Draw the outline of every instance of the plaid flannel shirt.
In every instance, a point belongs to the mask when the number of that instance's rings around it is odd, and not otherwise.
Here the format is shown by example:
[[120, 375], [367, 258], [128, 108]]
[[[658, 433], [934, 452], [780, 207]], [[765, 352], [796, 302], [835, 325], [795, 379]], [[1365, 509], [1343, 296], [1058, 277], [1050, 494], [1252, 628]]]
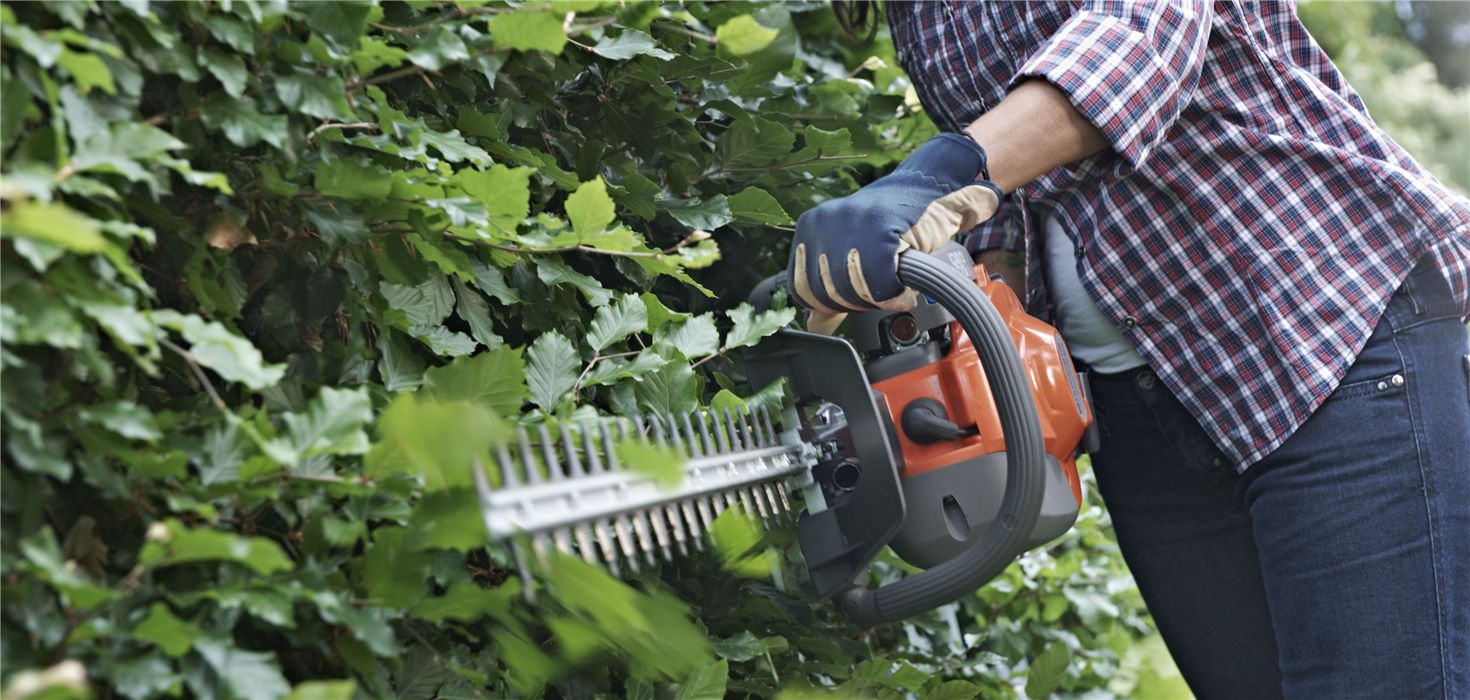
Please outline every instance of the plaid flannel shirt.
[[1026, 249], [1028, 307], [1045, 308], [1039, 273], [1040, 211], [1059, 217], [1073, 240], [1080, 279], [1090, 295], [1241, 471], [1286, 440], [1335, 388], [1367, 339], [1392, 294], [1422, 254], [1432, 255], [1470, 317], [1470, 202], [1441, 184], [1373, 123], [1365, 106], [1285, 3], [1182, 2], [955, 2], [886, 3], [895, 44], [925, 108], [942, 130], [960, 130], [997, 102], [1018, 82], [1038, 77], [1055, 84], [1108, 139], [1112, 149], [1047, 174], [1011, 195], [997, 218], [968, 235], [971, 248]]

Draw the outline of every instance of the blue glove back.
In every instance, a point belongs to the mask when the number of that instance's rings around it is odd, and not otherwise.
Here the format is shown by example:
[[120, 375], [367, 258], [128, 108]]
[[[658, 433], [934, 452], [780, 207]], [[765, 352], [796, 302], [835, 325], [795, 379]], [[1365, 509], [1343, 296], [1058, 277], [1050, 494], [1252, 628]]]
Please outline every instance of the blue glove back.
[[985, 153], [978, 143], [964, 134], [942, 133], [921, 146], [889, 174], [846, 197], [829, 200], [803, 213], [798, 219], [788, 270], [789, 287], [798, 299], [817, 314], [832, 315], [875, 308], [902, 310], [914, 306], [914, 295], [904, 289], [897, 279], [897, 256], [910, 247], [930, 253], [960, 231], [967, 230], [992, 217], [1004, 193], [988, 179]]

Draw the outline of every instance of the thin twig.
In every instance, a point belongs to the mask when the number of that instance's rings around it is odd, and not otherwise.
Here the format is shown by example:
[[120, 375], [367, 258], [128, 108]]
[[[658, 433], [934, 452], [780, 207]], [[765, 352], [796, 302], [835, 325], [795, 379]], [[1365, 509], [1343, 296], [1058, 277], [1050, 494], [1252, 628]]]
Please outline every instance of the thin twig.
[[187, 363], [217, 409], [225, 413], [230, 413], [228, 406], [219, 395], [202, 367], [195, 356], [190, 352], [166, 338], [160, 337], [159, 341], [160, 345], [179, 355]]
[[352, 123], [325, 123], [312, 130], [306, 139], [306, 143], [310, 145], [314, 144], [316, 136], [324, 132], [330, 130], [369, 130], [376, 131], [380, 128], [377, 124], [368, 122], [354, 122]]
[[815, 162], [854, 160], [868, 158], [869, 154], [857, 154], [826, 156], [819, 155], [771, 166], [751, 167], [741, 167], [723, 166], [719, 169], [721, 173], [740, 172], [773, 172], [791, 169]]
[[603, 360], [624, 357], [638, 354], [642, 351], [641, 349], [605, 355], [598, 355], [594, 357], [582, 371], [577, 378], [572, 391], [574, 398], [578, 396], [584, 379], [589, 374], [593, 367]]

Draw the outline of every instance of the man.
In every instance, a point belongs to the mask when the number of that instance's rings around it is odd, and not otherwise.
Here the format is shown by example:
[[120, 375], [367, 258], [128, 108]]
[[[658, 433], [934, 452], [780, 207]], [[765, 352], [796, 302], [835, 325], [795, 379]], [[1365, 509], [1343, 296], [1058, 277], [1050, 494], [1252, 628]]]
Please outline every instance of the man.
[[876, 183], [805, 212], [798, 222], [789, 272], [796, 295], [813, 310], [809, 326], [829, 332], [848, 310], [913, 304], [896, 279], [896, 255], [909, 247], [930, 251], [961, 230], [986, 262], [1024, 249], [1024, 299], [1034, 311], [1050, 310], [1075, 356], [1090, 369], [1103, 446], [1092, 461], [1126, 559], [1182, 673], [1199, 697], [1470, 697], [1470, 337], [1470, 203], [1441, 185], [1374, 124], [1359, 99], [1285, 4], [1180, 3], [941, 3], [887, 3], [895, 45], [929, 113], [945, 131]]

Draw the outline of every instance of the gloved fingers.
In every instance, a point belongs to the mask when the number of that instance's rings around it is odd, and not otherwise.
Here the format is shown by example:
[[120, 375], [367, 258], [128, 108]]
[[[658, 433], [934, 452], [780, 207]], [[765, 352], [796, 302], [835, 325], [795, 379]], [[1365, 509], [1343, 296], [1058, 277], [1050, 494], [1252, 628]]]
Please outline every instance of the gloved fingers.
[[826, 314], [842, 314], [842, 309], [836, 309], [828, 305], [825, 298], [819, 296], [811, 286], [811, 280], [810, 269], [807, 264], [807, 254], [805, 244], [798, 244], [793, 254], [792, 273], [792, 292], [801, 304], [814, 312], [818, 312]]
[[925, 252], [932, 252], [946, 243], [956, 234], [969, 229], [991, 218], [1000, 206], [1000, 193], [994, 185], [984, 183], [964, 187], [933, 201], [926, 209], [910, 230], [900, 237], [915, 248]]
[[[847, 296], [841, 293], [838, 289], [839, 280], [834, 277], [827, 255], [823, 254], [819, 256], [819, 273], [822, 284], [822, 289], [831, 305], [851, 311], [857, 311], [864, 310], [862, 306], [849, 300]], [[852, 274], [860, 274], [860, 270], [855, 270], [849, 266], [845, 271], [850, 279]], [[850, 260], [856, 252], [855, 249], [849, 256]]]
[[[913, 290], [904, 288], [895, 296], [882, 300], [876, 299], [868, 284], [858, 251], [854, 250], [849, 253], [848, 262], [851, 282], [859, 298], [870, 307], [894, 311], [902, 311], [912, 309], [916, 304], [916, 294]], [[906, 243], [901, 243], [899, 253], [894, 255], [894, 277], [896, 280], [898, 256], [909, 247]]]
[[831, 335], [847, 316], [846, 312], [833, 314], [816, 311], [810, 311], [805, 325], [808, 331], [827, 335]]

